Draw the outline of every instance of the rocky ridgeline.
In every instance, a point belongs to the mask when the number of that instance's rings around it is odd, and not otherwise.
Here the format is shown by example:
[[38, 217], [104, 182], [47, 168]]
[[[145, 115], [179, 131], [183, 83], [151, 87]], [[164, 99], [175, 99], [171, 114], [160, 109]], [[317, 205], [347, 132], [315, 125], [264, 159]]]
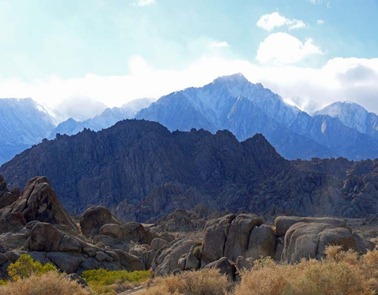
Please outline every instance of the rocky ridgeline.
[[44, 263], [51, 262], [61, 270], [70, 273], [80, 273], [87, 269], [105, 268], [113, 270], [120, 269], [133, 270], [152, 269], [155, 275], [165, 275], [187, 270], [196, 270], [202, 268], [218, 268], [232, 279], [236, 279], [240, 270], [244, 268], [251, 268], [256, 259], [269, 256], [278, 261], [296, 262], [303, 258], [320, 258], [324, 256], [326, 245], [340, 245], [345, 249], [352, 249], [362, 253], [374, 247], [373, 243], [354, 233], [344, 220], [333, 218], [322, 218], [281, 216], [276, 218], [273, 225], [267, 223], [260, 216], [250, 213], [230, 214], [205, 221], [199, 212], [190, 212], [183, 210], [176, 210], [152, 225], [145, 225], [135, 222], [124, 222], [115, 216], [107, 209], [100, 206], [88, 208], [77, 222], [62, 207], [48, 180], [44, 177], [35, 177], [28, 182], [22, 193], [16, 190], [10, 192], [3, 178], [0, 176], [0, 276], [6, 276], [6, 268], [22, 254], [27, 252], [35, 259]]
[[177, 209], [210, 211], [251, 212], [264, 216], [274, 216], [281, 215], [357, 217], [365, 218], [378, 212], [378, 160], [354, 162], [343, 159], [300, 161], [288, 161], [281, 157], [263, 135], [258, 134], [240, 143], [231, 132], [225, 130], [212, 134], [204, 130], [193, 129], [189, 132], [171, 132], [163, 126], [155, 122], [128, 120], [118, 123], [110, 128], [97, 132], [86, 130], [74, 136], [58, 136], [56, 140], [46, 141], [27, 150], [0, 167], [0, 174], [6, 178], [10, 187], [20, 187], [35, 175], [44, 175], [50, 179], [63, 205], [70, 213], [81, 214], [87, 207], [95, 205], [103, 205], [123, 219], [141, 222], [154, 222]]

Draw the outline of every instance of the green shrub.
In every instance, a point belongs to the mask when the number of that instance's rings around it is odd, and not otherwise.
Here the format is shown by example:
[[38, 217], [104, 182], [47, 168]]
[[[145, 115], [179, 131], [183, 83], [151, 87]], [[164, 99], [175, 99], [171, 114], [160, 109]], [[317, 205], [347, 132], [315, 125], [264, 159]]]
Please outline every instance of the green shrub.
[[24, 279], [34, 275], [38, 276], [46, 273], [52, 271], [57, 271], [56, 267], [50, 263], [47, 263], [43, 265], [38, 261], [33, 260], [28, 254], [24, 254], [15, 262], [10, 264], [7, 269], [8, 274], [13, 281], [16, 281], [20, 279]]
[[121, 291], [132, 288], [147, 280], [151, 277], [150, 271], [137, 271], [129, 272], [125, 270], [110, 271], [103, 269], [98, 269], [94, 270], [88, 270], [84, 271], [81, 275], [86, 281], [89, 287], [98, 294], [115, 294]]

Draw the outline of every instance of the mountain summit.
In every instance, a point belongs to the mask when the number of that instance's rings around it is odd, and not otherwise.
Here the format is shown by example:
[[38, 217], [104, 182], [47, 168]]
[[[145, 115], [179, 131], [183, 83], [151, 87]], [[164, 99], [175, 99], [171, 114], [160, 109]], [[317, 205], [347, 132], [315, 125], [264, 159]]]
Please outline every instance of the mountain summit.
[[[286, 104], [280, 96], [259, 84], [250, 83], [242, 74], [219, 77], [209, 84], [199, 88], [190, 88], [164, 96], [147, 108], [142, 110], [136, 115], [136, 119], [145, 119], [159, 122], [172, 131], [177, 130], [187, 131], [193, 128], [203, 128], [212, 132], [225, 129], [230, 130], [239, 140], [243, 140], [257, 133], [262, 133], [268, 139], [281, 155], [288, 159], [320, 157], [336, 157], [340, 156], [352, 159], [378, 158], [378, 141], [377, 137], [372, 136], [376, 120], [371, 116], [371, 126], [368, 132], [362, 132], [357, 119], [344, 120], [347, 116], [337, 116], [320, 112], [313, 117], [295, 107]], [[354, 112], [351, 110], [344, 113], [349, 114]]]

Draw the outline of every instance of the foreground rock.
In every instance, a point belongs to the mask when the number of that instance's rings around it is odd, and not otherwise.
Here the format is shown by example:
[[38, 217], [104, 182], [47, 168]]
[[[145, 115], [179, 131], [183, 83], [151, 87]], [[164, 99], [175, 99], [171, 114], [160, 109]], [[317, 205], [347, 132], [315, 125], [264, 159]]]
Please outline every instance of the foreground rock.
[[[29, 181], [22, 193], [15, 201], [0, 208], [0, 276], [5, 277], [8, 265], [24, 253], [28, 253], [35, 259], [43, 263], [51, 262], [61, 270], [67, 273], [80, 273], [87, 269], [105, 268], [113, 270], [118, 269], [137, 270], [148, 269], [152, 262], [153, 257], [148, 261], [144, 261], [146, 251], [154, 254], [168, 242], [156, 240], [153, 245], [154, 251], [150, 252], [150, 243], [159, 236], [145, 228], [137, 222], [124, 223], [111, 214], [109, 210], [103, 207], [89, 208], [80, 219], [80, 229], [60, 204], [48, 180], [44, 177], [35, 177]], [[131, 253], [131, 243], [134, 248], [139, 244], [145, 244], [146, 250], [136, 254]], [[9, 193], [5, 183], [0, 183], [2, 191], [1, 198]]]
[[296, 262], [302, 259], [314, 258], [319, 259], [325, 256], [325, 250], [328, 245], [340, 245], [345, 250], [351, 249], [360, 253], [365, 253], [367, 249], [372, 249], [372, 244], [368, 241], [363, 239], [349, 228], [344, 220], [323, 217], [319, 218], [313, 217], [309, 218], [290, 216], [281, 216], [276, 218], [275, 226], [264, 223], [262, 218], [254, 214], [244, 213], [238, 215], [230, 214], [208, 221], [203, 232], [203, 242], [190, 239], [179, 239], [166, 245], [156, 254], [152, 267], [156, 275], [165, 275], [179, 271], [194, 270], [202, 268], [215, 267], [219, 269], [231, 279], [237, 279], [237, 273], [244, 269], [251, 269], [255, 260], [265, 257], [270, 257], [277, 261]]

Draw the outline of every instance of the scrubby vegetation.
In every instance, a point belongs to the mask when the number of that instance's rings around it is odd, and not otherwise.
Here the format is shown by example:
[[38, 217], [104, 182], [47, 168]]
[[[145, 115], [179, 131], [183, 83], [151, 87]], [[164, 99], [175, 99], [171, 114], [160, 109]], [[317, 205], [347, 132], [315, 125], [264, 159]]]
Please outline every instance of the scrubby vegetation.
[[133, 288], [140, 285], [140, 283], [145, 281], [149, 279], [151, 275], [149, 271], [137, 271], [129, 272], [124, 270], [112, 271], [107, 270], [103, 269], [99, 269], [95, 270], [88, 270], [83, 272], [81, 276], [85, 279], [91, 289], [97, 294], [116, 294], [122, 291]]
[[39, 261], [34, 261], [28, 254], [24, 254], [14, 263], [12, 263], [8, 266], [7, 271], [10, 278], [14, 281], [18, 281], [18, 280], [27, 278], [33, 275], [38, 276], [45, 274], [51, 271], [57, 271], [57, 269], [52, 263], [47, 263], [42, 265]]
[[[175, 276], [157, 277], [144, 284], [146, 288], [137, 294], [146, 295], [178, 294], [193, 295], [282, 295], [332, 295], [336, 294], [353, 295], [371, 295], [378, 294], [378, 250], [371, 251], [364, 255], [360, 256], [351, 251], [341, 251], [341, 247], [333, 246], [327, 248], [325, 260], [303, 260], [296, 264], [278, 264], [268, 258], [262, 259], [255, 262], [253, 269], [242, 273], [240, 282], [236, 283], [229, 282], [226, 276], [222, 275], [215, 269], [206, 269], [199, 271], [184, 272]], [[24, 255], [7, 269], [11, 280], [0, 286], [0, 295], [26, 294], [33, 295], [45, 295], [49, 294], [62, 295], [75, 294], [79, 295], [96, 294], [115, 294], [139, 285], [150, 278], [150, 271], [137, 271], [133, 272], [121, 271], [110, 271], [102, 269], [85, 271], [82, 276], [87, 282], [93, 293], [83, 288], [76, 283], [57, 271], [53, 265], [36, 262], [29, 255]]]
[[378, 250], [373, 251], [361, 256], [351, 251], [343, 252], [339, 246], [328, 247], [326, 258], [320, 261], [316, 260], [303, 260], [299, 263], [293, 265], [276, 263], [270, 259], [263, 259], [256, 262], [252, 271], [247, 271], [241, 274], [241, 281], [234, 286], [234, 290], [230, 292], [226, 277], [213, 270], [204, 270], [196, 272], [189, 272], [174, 276], [154, 279], [142, 295], [173, 294], [191, 294], [195, 295], [210, 294], [259, 295], [303, 295], [333, 295], [337, 294], [352, 295], [371, 295], [378, 294]]
[[87, 295], [91, 294], [88, 290], [84, 289], [79, 285], [75, 282], [69, 279], [62, 274], [55, 271], [51, 271], [41, 275], [31, 275], [30, 277], [12, 282], [7, 283], [6, 285], [0, 286], [0, 295], [18, 295], [22, 294], [33, 295], [52, 295], [50, 294], [59, 295]]
[[160, 277], [153, 280], [147, 290], [140, 293], [142, 295], [184, 294], [203, 295], [226, 295], [229, 285], [226, 276], [222, 275], [215, 269], [205, 269], [201, 271], [195, 271], [185, 272], [176, 276]]

